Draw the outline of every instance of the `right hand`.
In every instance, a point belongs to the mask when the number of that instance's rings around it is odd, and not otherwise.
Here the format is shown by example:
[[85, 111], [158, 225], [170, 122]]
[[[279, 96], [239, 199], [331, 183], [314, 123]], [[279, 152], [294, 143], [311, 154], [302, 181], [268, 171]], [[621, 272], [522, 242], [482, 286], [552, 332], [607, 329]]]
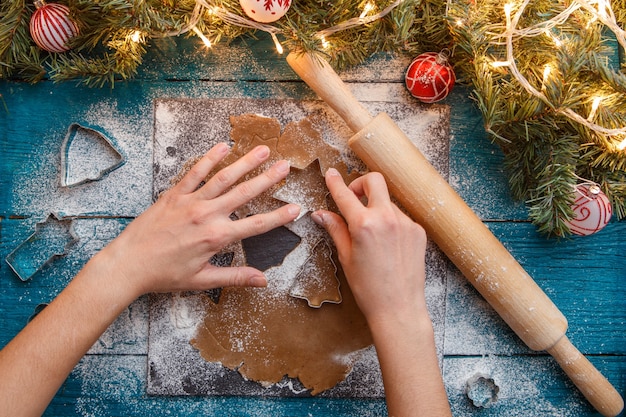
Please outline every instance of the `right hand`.
[[[313, 213], [312, 218], [327, 230], [335, 243], [340, 261], [351, 289], [361, 310], [370, 324], [396, 319], [399, 315], [428, 317], [424, 295], [425, 275], [425, 254], [427, 239], [424, 229], [408, 217], [391, 201], [384, 177], [379, 173], [369, 173], [357, 179], [347, 186], [338, 172], [331, 168], [325, 175], [326, 183], [333, 198], [344, 218], [330, 211], [320, 210]], [[365, 204], [360, 201], [364, 197], [368, 200]]]

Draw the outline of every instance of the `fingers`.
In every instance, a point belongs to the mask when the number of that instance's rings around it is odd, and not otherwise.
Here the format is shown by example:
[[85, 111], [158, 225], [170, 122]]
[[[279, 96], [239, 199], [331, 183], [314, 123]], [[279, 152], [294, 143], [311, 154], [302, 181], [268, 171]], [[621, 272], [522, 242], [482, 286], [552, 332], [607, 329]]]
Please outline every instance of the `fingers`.
[[333, 199], [341, 212], [348, 220], [356, 211], [365, 209], [363, 205], [360, 201], [358, 196], [351, 190], [350, 190], [337, 170], [330, 168], [326, 173], [325, 178], [326, 184], [330, 192]]
[[216, 145], [205, 154], [190, 170], [174, 188], [184, 194], [190, 193], [194, 192], [201, 183], [205, 180], [207, 176], [222, 159], [228, 154], [229, 148], [224, 142]]
[[262, 234], [293, 221], [299, 214], [301, 209], [300, 206], [293, 204], [288, 204], [270, 212], [257, 214], [229, 223], [229, 232], [228, 241], [234, 241], [257, 235]]
[[375, 206], [387, 204], [390, 202], [389, 192], [384, 177], [379, 172], [371, 172], [354, 180], [349, 186], [349, 189], [353, 191], [358, 198], [365, 196], [368, 201], [368, 206]]
[[390, 197], [384, 177], [380, 173], [372, 172], [358, 178], [347, 187], [341, 175], [336, 170], [331, 168], [327, 172], [325, 177], [327, 186], [334, 200], [341, 212], [348, 221], [365, 208], [360, 198], [365, 196], [368, 200], [367, 205], [370, 207], [382, 206], [390, 203]]
[[198, 191], [198, 195], [205, 199], [211, 199], [220, 195], [238, 181], [246, 174], [253, 170], [269, 158], [270, 154], [270, 149], [266, 146], [262, 145], [256, 147], [245, 155], [230, 165], [222, 169], [218, 172]]
[[267, 280], [263, 273], [256, 269], [251, 267], [220, 267], [209, 265], [195, 277], [194, 290], [206, 290], [214, 288], [231, 287], [263, 287], [267, 286]]
[[332, 212], [324, 210], [319, 210], [312, 213], [311, 218], [320, 226], [324, 227], [333, 240], [340, 254], [346, 251], [348, 251], [351, 245], [351, 236], [346, 222], [338, 215]]
[[288, 161], [282, 160], [277, 162], [267, 170], [261, 174], [249, 180], [239, 184], [220, 198], [219, 203], [221, 208], [226, 211], [231, 212], [242, 205], [248, 202], [282, 180], [288, 175], [290, 170]]

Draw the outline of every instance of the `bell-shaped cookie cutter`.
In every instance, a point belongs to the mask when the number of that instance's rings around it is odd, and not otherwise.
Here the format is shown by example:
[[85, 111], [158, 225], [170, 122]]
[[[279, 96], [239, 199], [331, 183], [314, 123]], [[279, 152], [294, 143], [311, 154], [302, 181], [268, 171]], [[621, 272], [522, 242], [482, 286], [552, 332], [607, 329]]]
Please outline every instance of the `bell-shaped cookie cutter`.
[[[72, 123], [69, 127], [61, 149], [61, 186], [66, 187], [71, 187], [99, 180], [107, 174], [123, 165], [126, 161], [126, 157], [117, 149], [112, 140], [98, 130]], [[78, 152], [82, 160], [73, 160], [71, 152]]]
[[27, 281], [38, 272], [55, 259], [65, 255], [69, 250], [72, 245], [76, 243], [79, 239], [74, 230], [72, 218], [59, 218], [57, 214], [51, 212], [44, 221], [40, 222], [35, 225], [35, 232], [13, 250], [5, 259], [6, 262], [9, 266], [22, 281]]

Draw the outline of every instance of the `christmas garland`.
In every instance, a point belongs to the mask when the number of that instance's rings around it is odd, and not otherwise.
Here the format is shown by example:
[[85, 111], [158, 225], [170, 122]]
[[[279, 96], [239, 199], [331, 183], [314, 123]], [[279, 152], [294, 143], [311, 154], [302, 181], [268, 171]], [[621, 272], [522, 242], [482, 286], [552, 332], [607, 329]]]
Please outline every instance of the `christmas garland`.
[[471, 95], [483, 116], [486, 130], [503, 151], [513, 196], [528, 203], [530, 218], [541, 232], [562, 236], [580, 232], [575, 223], [580, 196], [612, 211], [622, 220], [626, 215], [626, 76], [611, 56], [617, 47], [626, 47], [624, 28], [626, 21], [626, 0], [568, 0], [513, 0], [505, 5], [499, 0], [341, 0], [330, 2], [306, 0], [290, 4], [290, 0], [265, 0], [263, 9], [253, 10], [255, 0], [60, 0], [56, 3], [35, 5], [31, 0], [7, 0], [0, 5], [0, 79], [13, 77], [34, 82], [49, 76], [54, 81], [77, 79], [90, 86], [102, 86], [133, 77], [153, 39], [170, 36], [198, 36], [207, 46], [264, 30], [271, 36], [279, 49], [315, 51], [325, 55], [338, 70], [361, 63], [377, 52], [392, 52], [414, 56], [422, 52], [447, 50], [458, 80], [471, 86]]

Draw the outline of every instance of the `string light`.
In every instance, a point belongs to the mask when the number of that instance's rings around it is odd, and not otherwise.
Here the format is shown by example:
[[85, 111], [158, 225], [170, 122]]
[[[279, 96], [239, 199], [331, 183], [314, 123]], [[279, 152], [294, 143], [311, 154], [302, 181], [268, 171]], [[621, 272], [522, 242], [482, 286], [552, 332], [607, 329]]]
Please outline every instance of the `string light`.
[[326, 50], [330, 48], [330, 43], [328, 42], [324, 36], [320, 36], [320, 40], [323, 48]]
[[507, 67], [511, 65], [511, 62], [509, 61], [493, 61], [492, 63], [491, 61], [491, 66], [495, 68]]
[[513, 9], [513, 5], [512, 3], [508, 3], [504, 5], [504, 9], [505, 15], [508, 21], [510, 19], [512, 10]]
[[374, 4], [368, 1], [365, 5], [363, 10], [360, 16], [360, 19], [362, 19], [366, 17], [368, 13], [372, 11], [374, 8]]
[[277, 37], [275, 34], [276, 33], [270, 33], [271, 36], [274, 42], [277, 52], [282, 55], [284, 51], [282, 46]]
[[624, 138], [616, 147], [618, 151], [622, 151], [622, 150], [626, 149], [626, 135]]
[[546, 36], [550, 38], [554, 43], [556, 47], [561, 47], [562, 45], [562, 43], [560, 39], [551, 32], [551, 30], [546, 28], [545, 31]]
[[595, 97], [592, 103], [591, 111], [590, 112], [587, 119], [588, 121], [592, 121], [595, 117], [596, 113], [603, 98], [598, 96], [596, 97]]
[[212, 46], [212, 44], [210, 40], [195, 26], [194, 25], [192, 29], [196, 34], [203, 42], [207, 48], [211, 48]]
[[[229, 11], [221, 7], [208, 3], [208, 0], [196, 0], [196, 4], [188, 24], [183, 27], [179, 30], [160, 34], [161, 37], [172, 36], [177, 36], [192, 30], [201, 38], [205, 45], [210, 46], [211, 42], [197, 29], [196, 24], [200, 21], [203, 10], [229, 24], [245, 28], [264, 31], [271, 35], [278, 53], [283, 54], [283, 48], [278, 39], [277, 34], [281, 33], [281, 29], [274, 26], [250, 20]], [[368, 24], [380, 19], [385, 16], [401, 4], [407, 0], [396, 0], [380, 12], [373, 15], [368, 15], [375, 7], [374, 3], [368, 1], [359, 17], [350, 19], [332, 27], [325, 29], [313, 35], [321, 40], [323, 48], [327, 49], [331, 46], [326, 39], [328, 35], [351, 28]]]
[[[514, 77], [525, 90], [548, 105], [553, 106], [543, 92], [545, 90], [542, 84], [542, 91], [538, 91], [521, 73], [517, 67], [514, 56], [513, 38], [537, 36], [565, 21], [574, 11], [582, 8], [609, 27], [622, 47], [626, 47], [626, 32], [617, 25], [615, 17], [609, 3], [604, 0], [597, 0], [603, 2], [602, 7], [606, 15], [599, 15], [597, 8], [585, 0], [575, 0], [568, 8], [552, 19], [540, 23], [529, 28], [517, 29], [517, 24], [531, 0], [524, 0], [518, 8], [514, 16], [512, 15], [513, 7], [512, 3], [505, 4], [504, 9], [506, 20], [506, 30], [499, 36], [504, 38], [506, 49], [507, 60], [492, 62], [492, 68], [507, 66]], [[555, 108], [556, 111], [564, 116], [585, 126], [594, 132], [610, 136], [626, 134], [626, 127], [616, 128], [607, 128], [592, 122], [599, 105], [602, 99], [596, 98], [593, 103], [591, 112], [586, 119], [569, 108]]]
[[552, 68], [550, 64], [546, 64], [544, 67], [543, 73], [542, 84], [542, 91], [545, 90], [546, 86], [546, 84], [550, 75], [551, 71]]
[[130, 36], [131, 41], [138, 43], [141, 41], [142, 35], [141, 31], [137, 30], [135, 30]]

